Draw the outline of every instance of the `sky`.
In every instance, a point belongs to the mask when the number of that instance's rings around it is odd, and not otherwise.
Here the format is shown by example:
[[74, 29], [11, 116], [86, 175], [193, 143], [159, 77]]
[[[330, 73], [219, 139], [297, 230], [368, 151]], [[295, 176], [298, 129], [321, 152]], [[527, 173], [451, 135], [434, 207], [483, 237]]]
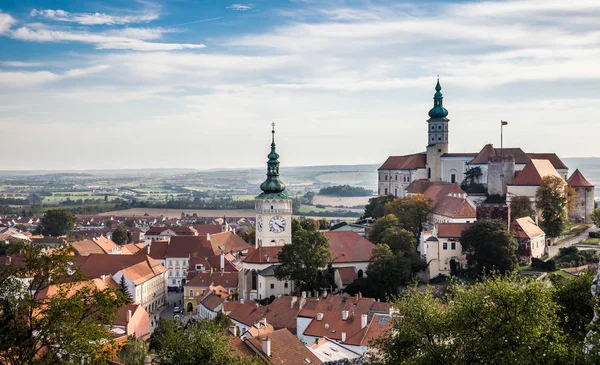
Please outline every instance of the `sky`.
[[193, 168], [197, 169], [263, 167], [269, 150], [271, 122], [276, 122], [276, 141], [283, 166], [381, 163], [389, 156], [423, 151], [427, 142], [427, 113], [430, 108], [438, 74], [450, 120], [450, 152], [477, 152], [488, 142], [500, 146], [500, 119], [510, 122], [504, 129], [504, 147], [521, 147], [528, 152], [556, 152], [562, 157], [600, 156], [596, 146], [600, 128], [597, 117], [600, 113], [600, 0], [432, 1], [255, 0], [251, 2], [164, 0], [160, 1], [66, 0], [59, 1], [3, 0], [0, 4], [0, 121], [4, 170], [61, 169]]

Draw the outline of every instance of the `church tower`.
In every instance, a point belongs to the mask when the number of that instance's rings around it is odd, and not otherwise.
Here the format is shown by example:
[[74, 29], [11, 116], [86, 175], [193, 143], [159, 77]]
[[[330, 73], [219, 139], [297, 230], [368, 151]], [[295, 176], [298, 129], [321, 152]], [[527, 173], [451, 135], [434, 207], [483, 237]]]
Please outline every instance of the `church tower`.
[[428, 128], [427, 162], [428, 178], [432, 181], [440, 181], [442, 177], [441, 164], [441, 156], [448, 152], [448, 125], [449, 119], [447, 118], [448, 112], [443, 106], [443, 97], [438, 76], [437, 84], [435, 88], [436, 92], [434, 95], [434, 107], [429, 111]]
[[262, 193], [255, 198], [256, 226], [256, 238], [255, 247], [281, 246], [291, 243], [292, 200], [285, 192], [286, 185], [279, 180], [279, 164], [274, 137], [275, 133], [274, 128], [275, 124], [273, 122], [271, 150], [268, 155], [267, 170], [267, 178], [260, 186]]

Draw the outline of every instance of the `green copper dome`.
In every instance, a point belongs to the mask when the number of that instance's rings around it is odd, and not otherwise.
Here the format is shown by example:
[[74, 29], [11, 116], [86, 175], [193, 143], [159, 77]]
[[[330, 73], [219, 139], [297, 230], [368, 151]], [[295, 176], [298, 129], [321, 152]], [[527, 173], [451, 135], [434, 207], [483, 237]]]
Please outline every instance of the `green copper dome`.
[[439, 77], [435, 88], [436, 92], [434, 95], [434, 106], [428, 113], [430, 118], [429, 121], [433, 121], [437, 120], [442, 121], [448, 121], [449, 119], [447, 118], [448, 112], [443, 106], [443, 96], [441, 92], [441, 87], [439, 81]]
[[276, 151], [276, 146], [274, 140], [274, 122], [273, 124], [272, 137], [271, 150], [267, 157], [269, 158], [267, 165], [268, 165], [267, 172], [267, 179], [261, 184], [260, 188], [263, 192], [258, 196], [264, 198], [288, 198], [287, 194], [284, 192], [286, 185], [279, 180], [279, 160], [278, 162], [279, 155]]

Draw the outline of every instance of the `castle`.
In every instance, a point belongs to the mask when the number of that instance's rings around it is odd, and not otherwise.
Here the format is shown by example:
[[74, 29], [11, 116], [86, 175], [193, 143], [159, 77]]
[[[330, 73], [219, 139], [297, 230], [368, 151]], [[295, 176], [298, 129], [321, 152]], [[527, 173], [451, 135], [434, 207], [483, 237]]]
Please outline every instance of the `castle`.
[[569, 169], [555, 153], [526, 153], [520, 148], [495, 148], [490, 144], [485, 145], [478, 153], [451, 153], [449, 147], [449, 126], [448, 111], [443, 104], [442, 89], [438, 78], [433, 99], [434, 103], [427, 120], [427, 144], [425, 152], [401, 156], [389, 156], [378, 170], [378, 196], [390, 195], [402, 197], [412, 192], [417, 181], [444, 182], [474, 189], [465, 189], [472, 200], [483, 199], [489, 195], [505, 196], [508, 204], [515, 196], [528, 196], [535, 208], [535, 193], [543, 177], [550, 175], [559, 177], [576, 190], [576, 206], [569, 213], [570, 219], [584, 223], [591, 223], [590, 216], [594, 206], [594, 186], [586, 180], [578, 169], [568, 178]]

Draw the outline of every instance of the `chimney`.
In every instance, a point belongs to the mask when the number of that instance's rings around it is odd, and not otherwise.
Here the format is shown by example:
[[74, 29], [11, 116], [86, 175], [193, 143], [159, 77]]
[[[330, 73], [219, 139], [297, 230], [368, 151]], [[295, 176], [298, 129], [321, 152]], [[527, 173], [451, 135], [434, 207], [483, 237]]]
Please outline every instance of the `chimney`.
[[102, 273], [101, 277], [100, 277], [103, 282], [105, 282], [105, 275], [103, 274]]
[[210, 235], [208, 232], [206, 235], [206, 240], [209, 241], [210, 241]]
[[359, 297], [357, 293], [354, 298], [356, 303], [357, 302], [358, 302]]
[[233, 328], [233, 333], [236, 338], [238, 335], [237, 331], [238, 327], [234, 325]]
[[297, 299], [297, 296], [292, 296], [291, 299], [290, 305], [290, 309], [293, 309], [294, 306], [297, 301], [298, 297]]
[[317, 313], [317, 321], [322, 321], [323, 317], [323, 313]]
[[361, 329], [364, 329], [367, 325], [368, 318], [367, 314], [362, 314], [361, 317]]
[[358, 298], [361, 299], [362, 299], [362, 294], [359, 290], [358, 294]]
[[302, 297], [304, 300], [307, 296], [307, 295], [306, 291], [303, 291], [302, 293]]
[[262, 350], [265, 355], [270, 357], [271, 355], [271, 342], [270, 338], [267, 337], [262, 343]]
[[341, 335], [341, 342], [345, 342], [346, 340], [346, 332], [342, 332]]
[[242, 297], [240, 300], [240, 304], [244, 304], [244, 300]]
[[221, 251], [220, 260], [220, 268], [223, 272], [224, 269], [225, 255], [223, 251]]
[[342, 316], [342, 320], [346, 321], [348, 318], [348, 313], [350, 313], [346, 310], [345, 310], [341, 312]]
[[151, 248], [149, 244], [147, 247], [147, 254], [150, 255]]
[[128, 324], [131, 320], [132, 315], [132, 311], [130, 310], [128, 310], [127, 313], [127, 322]]
[[268, 319], [264, 318], [263, 317], [262, 322], [264, 326], [267, 326], [267, 320]]

